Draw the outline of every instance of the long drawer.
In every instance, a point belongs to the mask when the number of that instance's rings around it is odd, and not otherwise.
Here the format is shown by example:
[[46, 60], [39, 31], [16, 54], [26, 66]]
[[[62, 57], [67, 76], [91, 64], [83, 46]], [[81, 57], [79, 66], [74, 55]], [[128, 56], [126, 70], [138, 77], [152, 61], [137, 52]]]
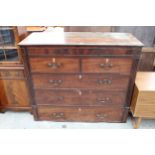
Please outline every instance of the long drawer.
[[132, 67], [133, 60], [130, 58], [84, 58], [86, 59], [82, 59], [82, 71], [85, 73], [114, 73], [125, 74], [129, 75]]
[[58, 75], [52, 74], [54, 75], [48, 74], [35, 74], [37, 75], [32, 75], [34, 86], [35, 89], [46, 88], [46, 89], [53, 88], [81, 88], [94, 89], [113, 90], [117, 90], [126, 91], [128, 87], [129, 79], [129, 77], [127, 76], [118, 75], [110, 74], [96, 74], [86, 75], [88, 74], [82, 75]]
[[100, 122], [104, 121], [111, 122], [123, 122], [125, 114], [126, 116], [128, 111], [126, 108], [111, 107], [107, 107], [105, 106], [101, 108], [102, 107], [64, 107], [46, 106], [38, 106], [38, 118], [41, 120], [61, 121], [70, 121], [95, 122]]
[[35, 92], [35, 96], [36, 104], [41, 105], [47, 105], [66, 106], [74, 105], [87, 106], [99, 106], [108, 105], [110, 106], [115, 105], [120, 106], [124, 106], [125, 104], [126, 93], [122, 92], [115, 92], [109, 91], [111, 92], [105, 91], [97, 91], [87, 90], [89, 91], [81, 90], [41, 90], [36, 90]]
[[29, 59], [30, 62], [31, 72], [48, 73], [76, 73], [80, 71], [79, 66], [79, 59], [75, 58], [57, 58], [53, 57], [49, 58], [43, 58], [33, 57]]

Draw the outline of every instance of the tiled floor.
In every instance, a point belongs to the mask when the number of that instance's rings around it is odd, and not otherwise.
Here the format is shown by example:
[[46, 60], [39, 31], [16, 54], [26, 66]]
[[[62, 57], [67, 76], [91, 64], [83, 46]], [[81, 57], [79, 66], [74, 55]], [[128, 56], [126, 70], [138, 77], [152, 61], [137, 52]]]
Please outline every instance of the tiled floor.
[[[61, 128], [80, 129], [119, 129], [133, 129], [130, 118], [128, 119], [127, 123], [88, 123], [63, 122], [59, 122], [41, 121], [34, 121], [33, 116], [30, 114], [26, 112], [7, 112], [3, 114], [1, 112], [0, 117], [0, 128], [3, 129], [57, 129]], [[140, 127], [142, 129], [155, 129], [155, 120], [143, 120]]]

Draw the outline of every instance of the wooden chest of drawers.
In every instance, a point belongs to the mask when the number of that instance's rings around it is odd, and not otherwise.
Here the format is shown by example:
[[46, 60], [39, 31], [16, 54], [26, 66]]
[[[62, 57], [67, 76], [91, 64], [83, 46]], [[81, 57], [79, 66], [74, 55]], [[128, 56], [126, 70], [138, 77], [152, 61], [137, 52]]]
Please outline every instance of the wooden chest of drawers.
[[136, 71], [142, 45], [139, 41], [130, 34], [110, 33], [58, 33], [44, 32], [42, 33], [33, 33], [20, 43], [22, 47], [25, 61], [25, 65], [27, 68], [31, 92], [33, 113], [36, 120], [68, 121], [75, 121], [98, 122], [102, 121], [111, 122], [125, 122], [127, 118]]

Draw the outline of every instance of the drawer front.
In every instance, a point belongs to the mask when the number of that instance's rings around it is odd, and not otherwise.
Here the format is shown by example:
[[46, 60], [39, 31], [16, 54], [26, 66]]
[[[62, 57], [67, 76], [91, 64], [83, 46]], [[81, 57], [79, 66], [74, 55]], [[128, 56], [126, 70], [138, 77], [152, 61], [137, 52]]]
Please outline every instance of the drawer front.
[[88, 90], [90, 91], [77, 90], [73, 91], [59, 90], [36, 90], [35, 92], [35, 96], [36, 104], [41, 105], [46, 105], [65, 106], [74, 105], [87, 106], [85, 105], [93, 106], [112, 105], [124, 106], [125, 102], [126, 93], [120, 92], [114, 92], [94, 91]]
[[152, 108], [155, 107], [155, 91], [139, 91], [138, 95], [138, 99], [136, 105], [145, 105], [143, 106], [147, 105], [145, 106], [149, 105], [152, 105]]
[[132, 58], [86, 58], [82, 60], [82, 71], [86, 73], [114, 73], [125, 74], [129, 75], [130, 73], [133, 61]]
[[64, 47], [49, 47], [45, 46], [47, 47], [28, 47], [28, 52], [29, 56], [45, 56], [66, 55], [97, 55], [122, 55], [134, 55], [135, 51], [137, 52], [138, 51], [137, 48], [129, 47], [98, 47], [100, 46], [94, 47], [93, 46], [87, 47], [79, 47], [81, 46], [75, 47], [70, 47], [72, 46]]
[[43, 88], [79, 88], [94, 89], [113, 90], [117, 90], [126, 91], [128, 87], [129, 79], [129, 77], [128, 76], [112, 75], [104, 74], [106, 75], [97, 75], [93, 74], [95, 75], [33, 75], [32, 77], [34, 84], [34, 88], [38, 89]]
[[52, 57], [54, 58], [30, 58], [29, 60], [30, 62], [31, 72], [48, 73], [75, 73], [79, 72], [79, 59], [75, 58], [56, 58]]
[[134, 113], [134, 116], [138, 117], [142, 117], [155, 118], [155, 91], [142, 91], [138, 92], [138, 97], [134, 99], [138, 99], [136, 101]]
[[150, 104], [148, 105], [136, 105], [136, 108], [134, 112], [134, 116], [136, 117], [151, 118], [155, 118], [155, 106]]
[[44, 106], [40, 107], [42, 106], [38, 107], [38, 111], [39, 119], [42, 120], [62, 121], [70, 121], [89, 122], [110, 122], [122, 122], [124, 114], [127, 113], [127, 110], [122, 108], [110, 107], [72, 107], [60, 107]]

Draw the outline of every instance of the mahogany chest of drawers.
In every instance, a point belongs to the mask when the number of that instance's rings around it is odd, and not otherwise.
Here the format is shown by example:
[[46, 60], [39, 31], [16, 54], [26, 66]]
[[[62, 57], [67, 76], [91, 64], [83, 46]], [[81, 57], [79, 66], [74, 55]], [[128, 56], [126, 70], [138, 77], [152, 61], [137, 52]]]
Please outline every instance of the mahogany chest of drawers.
[[141, 50], [142, 43], [140, 42], [130, 34], [118, 33], [94, 33], [60, 32], [42, 32], [40, 33], [34, 33], [30, 35], [19, 44], [22, 48], [29, 81], [29, 86], [31, 94], [33, 114], [36, 120], [67, 121], [102, 122], [102, 121], [109, 122], [125, 122], [127, 118], [135, 77], [138, 62]]

